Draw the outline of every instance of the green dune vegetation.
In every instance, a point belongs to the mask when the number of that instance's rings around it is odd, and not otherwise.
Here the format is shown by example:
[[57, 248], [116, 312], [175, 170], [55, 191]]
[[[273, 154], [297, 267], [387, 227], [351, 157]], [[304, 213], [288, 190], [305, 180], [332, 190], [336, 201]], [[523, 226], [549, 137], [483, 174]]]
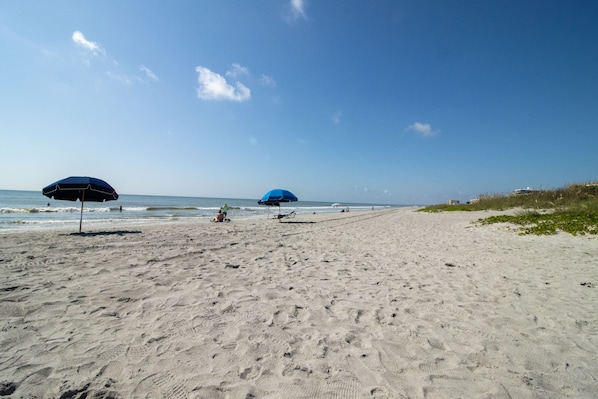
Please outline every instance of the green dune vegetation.
[[514, 215], [501, 215], [478, 219], [476, 223], [484, 224], [501, 223], [510, 223], [516, 225], [519, 234], [551, 235], [559, 231], [567, 232], [573, 235], [598, 234], [598, 182], [591, 183], [572, 184], [562, 188], [550, 190], [524, 190], [507, 195], [502, 194], [482, 195], [477, 199], [466, 204], [447, 205], [449, 204], [428, 206], [419, 210], [426, 212], [458, 211], [507, 210], [515, 209]]

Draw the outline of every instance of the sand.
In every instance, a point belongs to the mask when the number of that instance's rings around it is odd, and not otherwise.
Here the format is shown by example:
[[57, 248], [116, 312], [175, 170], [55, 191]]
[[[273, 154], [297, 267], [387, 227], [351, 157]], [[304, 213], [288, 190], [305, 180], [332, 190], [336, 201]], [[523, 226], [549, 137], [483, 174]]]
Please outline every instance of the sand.
[[355, 213], [301, 216], [281, 223], [274, 220], [234, 220], [230, 223], [176, 223], [92, 232], [80, 236], [64, 230], [3, 234], [0, 238], [0, 393], [10, 398], [540, 398], [594, 398], [598, 396], [598, 236], [520, 236], [507, 225], [478, 226], [470, 222], [496, 213], [464, 212], [429, 214], [407, 209]]

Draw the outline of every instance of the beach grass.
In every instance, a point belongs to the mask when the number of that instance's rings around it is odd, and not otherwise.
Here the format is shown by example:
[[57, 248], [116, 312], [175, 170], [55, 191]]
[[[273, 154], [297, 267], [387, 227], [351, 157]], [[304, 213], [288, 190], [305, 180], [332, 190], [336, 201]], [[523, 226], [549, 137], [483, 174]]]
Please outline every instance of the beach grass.
[[509, 223], [517, 225], [520, 234], [552, 235], [559, 231], [567, 232], [573, 235], [598, 234], [598, 183], [584, 183], [582, 184], [572, 184], [562, 188], [550, 190], [538, 190], [523, 194], [515, 194], [507, 195], [501, 194], [487, 195], [481, 195], [478, 200], [465, 204], [458, 204], [452, 205], [442, 204], [425, 207], [420, 210], [426, 212], [495, 210], [501, 211], [520, 208], [514, 215], [499, 215], [477, 220], [479, 224]]

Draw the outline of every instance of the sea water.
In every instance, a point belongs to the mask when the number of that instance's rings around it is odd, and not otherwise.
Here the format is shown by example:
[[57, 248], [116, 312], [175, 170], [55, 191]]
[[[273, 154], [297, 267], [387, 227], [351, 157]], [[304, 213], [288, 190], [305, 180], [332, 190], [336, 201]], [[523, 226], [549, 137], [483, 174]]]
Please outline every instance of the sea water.
[[[219, 210], [226, 202], [229, 207], [228, 218], [232, 220], [265, 217], [271, 217], [279, 212], [279, 207], [268, 207], [257, 204], [257, 199], [241, 199], [137, 195], [122, 194], [117, 201], [101, 202], [84, 202], [82, 221], [84, 230], [88, 230], [166, 221], [187, 220], [195, 220], [199, 222], [210, 222]], [[41, 191], [26, 191], [0, 190], [0, 233], [18, 230], [68, 227], [78, 231], [81, 214], [81, 201], [74, 202], [50, 199], [42, 195]], [[281, 214], [295, 211], [297, 215], [319, 213], [335, 213], [348, 208], [351, 212], [385, 208], [391, 206], [344, 203], [332, 205], [328, 202], [300, 201], [281, 204]]]

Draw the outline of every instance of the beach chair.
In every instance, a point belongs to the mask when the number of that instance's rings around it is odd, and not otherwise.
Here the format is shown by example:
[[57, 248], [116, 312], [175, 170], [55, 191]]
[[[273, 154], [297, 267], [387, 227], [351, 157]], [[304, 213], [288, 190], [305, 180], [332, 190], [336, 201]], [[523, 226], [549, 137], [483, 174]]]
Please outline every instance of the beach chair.
[[294, 211], [289, 212], [291, 213], [285, 214], [279, 214], [274, 216], [274, 219], [293, 218], [296, 216], [296, 212]]

